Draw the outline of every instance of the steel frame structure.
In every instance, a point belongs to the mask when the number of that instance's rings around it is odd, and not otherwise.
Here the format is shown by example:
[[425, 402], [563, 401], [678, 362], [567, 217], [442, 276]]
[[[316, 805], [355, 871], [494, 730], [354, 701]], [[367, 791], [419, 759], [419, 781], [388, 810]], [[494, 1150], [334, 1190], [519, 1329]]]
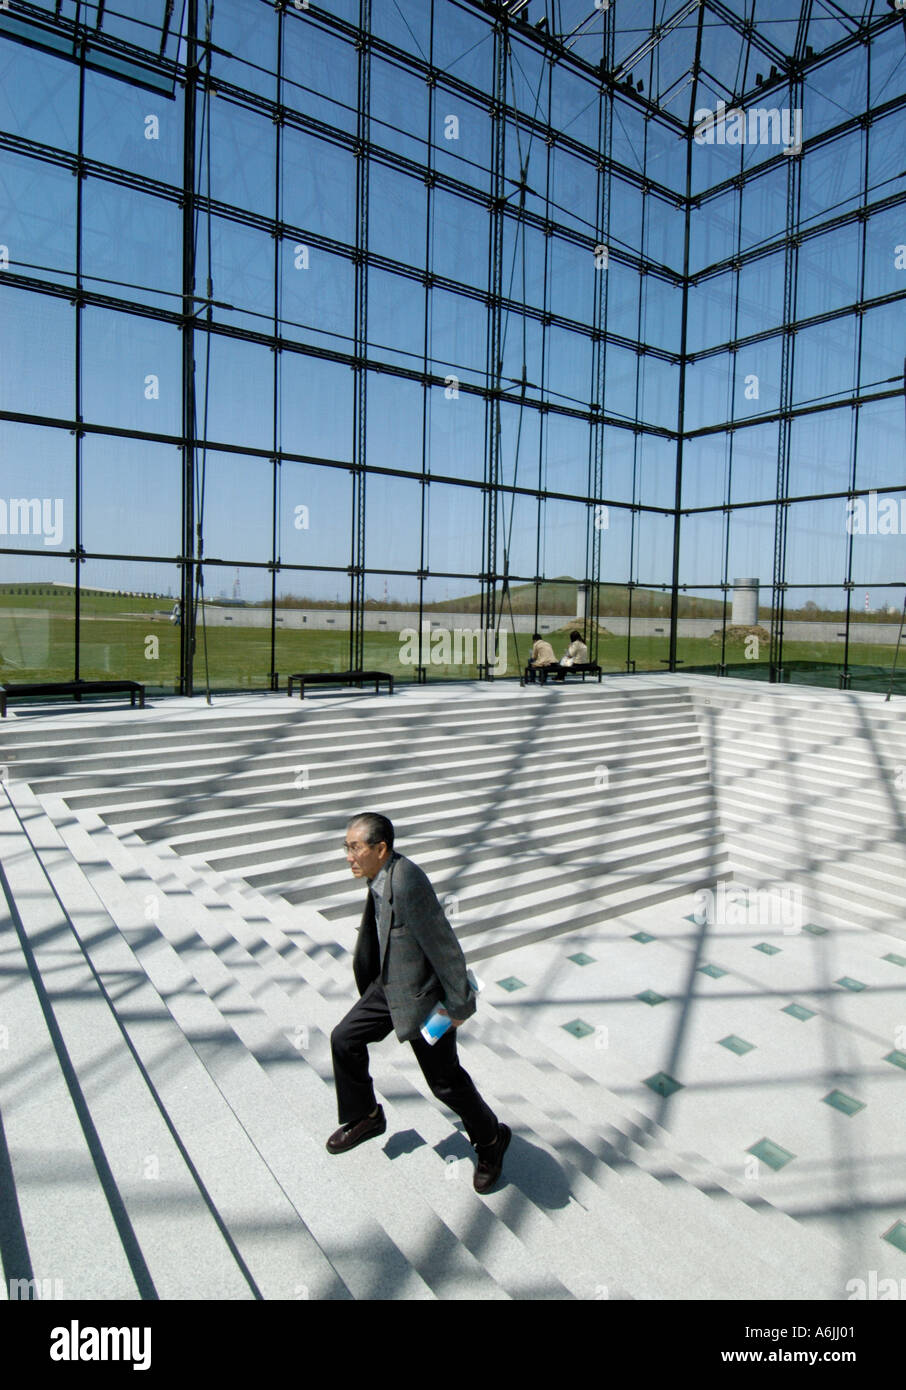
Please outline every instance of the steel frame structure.
[[[606, 584], [634, 588], [662, 589], [670, 600], [669, 670], [679, 665], [677, 627], [683, 584], [680, 547], [684, 516], [768, 505], [775, 511], [769, 665], [772, 678], [782, 676], [787, 520], [792, 504], [861, 494], [854, 464], [848, 492], [789, 494], [790, 426], [800, 416], [852, 406], [857, 437], [860, 406], [903, 394], [900, 376], [831, 400], [797, 404], [793, 394], [795, 338], [800, 330], [856, 314], [860, 341], [864, 312], [906, 299], [906, 290], [865, 298], [865, 235], [861, 236], [860, 296], [852, 304], [799, 319], [796, 312], [797, 262], [802, 243], [906, 203], [906, 190], [870, 199], [867, 154], [860, 206], [800, 225], [801, 161], [845, 132], [906, 108], [906, 93], [806, 140], [801, 155], [777, 158], [697, 193], [692, 185], [692, 130], [706, 10], [746, 37], [777, 72], [736, 99], [782, 92], [795, 108], [809, 73], [902, 22], [895, 13], [862, 23], [819, 55], [808, 52], [804, 5], [791, 59], [715, 0], [699, 5], [687, 120], [625, 84], [626, 75], [696, 9], [688, 5], [622, 61], [614, 60], [614, 8], [602, 12], [602, 61], [593, 66], [568, 46], [573, 34], [559, 36], [525, 23], [524, 10], [483, 0], [446, 0], [484, 15], [493, 42], [493, 84], [487, 93], [435, 67], [432, 62], [372, 34], [372, 0], [360, 0], [357, 25], [322, 12], [317, 22], [356, 45], [358, 60], [356, 131], [347, 134], [286, 104], [278, 55], [275, 101], [211, 73], [217, 43], [203, 28], [198, 0], [188, 0], [179, 59], [162, 56], [172, 36], [172, 4], [163, 8], [160, 51], [141, 50], [98, 27], [66, 19], [22, 0], [6, 22], [6, 38], [67, 57], [79, 70], [79, 123], [76, 147], [70, 153], [18, 134], [0, 133], [0, 149], [70, 170], [77, 180], [74, 274], [71, 285], [10, 267], [2, 283], [73, 303], [75, 344], [74, 406], [71, 418], [51, 418], [22, 410], [0, 410], [0, 419], [67, 430], [74, 435], [75, 519], [74, 672], [80, 671], [80, 569], [88, 558], [176, 564], [181, 575], [180, 691], [191, 695], [196, 685], [195, 600], [203, 573], [223, 566], [271, 570], [270, 687], [276, 686], [275, 616], [278, 574], [291, 568], [281, 561], [278, 544], [279, 473], [285, 461], [349, 471], [354, 481], [349, 563], [307, 568], [349, 575], [349, 666], [364, 664], [367, 555], [366, 487], [369, 474], [421, 479], [419, 622], [425, 609], [424, 584], [433, 575], [426, 546], [426, 495], [432, 481], [480, 489], [484, 500], [483, 568], [479, 575], [482, 626], [493, 630], [501, 620], [499, 581], [512, 578], [500, 561], [501, 507], [513, 496], [581, 502], [588, 514], [585, 574], [575, 576], [585, 588], [595, 652]], [[421, 384], [425, 419], [429, 391], [445, 381], [431, 369], [427, 306], [434, 286], [484, 306], [488, 326], [484, 383], [458, 386], [485, 404], [485, 455], [482, 481], [433, 472], [423, 427], [421, 475], [369, 463], [367, 422], [369, 374], [376, 371]], [[371, 122], [371, 66], [375, 54], [424, 78], [433, 112], [437, 84], [488, 109], [492, 122], [487, 289], [464, 285], [435, 269], [430, 259], [432, 200], [439, 189], [481, 206], [482, 193], [447, 173], [379, 144]], [[268, 232], [272, 237], [303, 236], [308, 244], [349, 260], [354, 268], [355, 304], [351, 351], [302, 344], [283, 332], [275, 259], [273, 322], [258, 332], [213, 317], [214, 284], [199, 296], [195, 240], [200, 222], [211, 217]], [[690, 353], [686, 333], [688, 299], [710, 280], [783, 249], [785, 259], [779, 408], [688, 429], [685, 417], [685, 377], [690, 365], [778, 337], [777, 327], [740, 337], [737, 317], [728, 340]], [[178, 555], [90, 553], [82, 547], [82, 441], [91, 434], [179, 445], [183, 455], [181, 549]], [[82, 317], [87, 307], [113, 309], [179, 327], [182, 342], [181, 432], [178, 436], [107, 426], [83, 418]], [[91, 287], [82, 242], [84, 183], [95, 178], [181, 205], [182, 265], [180, 305], [170, 310]], [[624, 582], [604, 579], [606, 532], [595, 525], [596, 507], [627, 508], [626, 500], [608, 495], [607, 428], [633, 431], [637, 473], [639, 434], [676, 444], [676, 470], [673, 506], [653, 506], [634, 493], [630, 513], [668, 516], [674, 532], [670, 583], [654, 583], [629, 572]], [[184, 126], [181, 188], [86, 157], [84, 141], [85, 74], [97, 68], [179, 96]], [[590, 325], [569, 319], [551, 309], [545, 256], [543, 309], [508, 296], [503, 273], [506, 228], [516, 236], [528, 228], [593, 254], [603, 244], [611, 261], [640, 273], [639, 334], [634, 340], [609, 326], [606, 277], [598, 276]], [[274, 425], [272, 446], [262, 449], [199, 437], [196, 373], [203, 345], [218, 337], [261, 343], [274, 353]], [[269, 461], [273, 467], [272, 552], [267, 564], [204, 554], [198, 513], [199, 455], [208, 447]], [[272, 120], [276, 128], [274, 217], [233, 207], [201, 189], [198, 153], [200, 100], [229, 103]], [[287, 449], [279, 427], [279, 362], [290, 352], [348, 365], [355, 379], [353, 445], [349, 459], [324, 459]], [[351, 151], [356, 158], [355, 237], [351, 244], [282, 221], [281, 142], [288, 126]], [[775, 421], [780, 425], [775, 496], [756, 502], [684, 507], [682, 487], [684, 446], [711, 433], [727, 433], [731, 455], [738, 430]], [[586, 492], [560, 492], [503, 478], [500, 408], [505, 400], [541, 414], [541, 434], [550, 415], [582, 421], [590, 430]], [[692, 273], [689, 254], [692, 217], [705, 214], [709, 202], [784, 163], [788, 175], [784, 235]], [[544, 215], [514, 199], [507, 173], [507, 134], [516, 124], [531, 137], [566, 150], [596, 169], [596, 224], [583, 232], [553, 219], [548, 189]], [[591, 342], [592, 375], [587, 390], [571, 401], [514, 394], [504, 381], [503, 328], [510, 313], [539, 323], [544, 343], [552, 326], [585, 335]], [[549, 78], [556, 63], [584, 78], [597, 97], [598, 150], [515, 105], [508, 83], [508, 54], [514, 40], [540, 50]], [[422, 179], [427, 186], [424, 270], [372, 251], [369, 242], [370, 170], [378, 163]], [[376, 357], [368, 334], [368, 273], [374, 267], [423, 285], [427, 310], [422, 361], [410, 367]], [[675, 428], [607, 413], [605, 398], [608, 345], [637, 353], [636, 409], [641, 358], [646, 354], [676, 369], [679, 386]], [[611, 188], [615, 178], [674, 209], [683, 226], [682, 272], [648, 256], [643, 238], [637, 252], [612, 243]], [[682, 194], [613, 158], [613, 122], [617, 98], [685, 139], [686, 167]], [[641, 287], [647, 276], [682, 291], [682, 334], [679, 351], [642, 341]], [[287, 0], [276, 5], [277, 55], [284, 24], [301, 22]], [[850, 545], [844, 673], [848, 665], [853, 556]], [[3, 546], [0, 554], [47, 556], [41, 549]], [[729, 575], [725, 551], [722, 581], [710, 587], [726, 599]], [[519, 575], [520, 584], [543, 582], [540, 559], [534, 575]], [[630, 620], [626, 670], [633, 669]], [[432, 37], [437, 0], [430, 0]]]

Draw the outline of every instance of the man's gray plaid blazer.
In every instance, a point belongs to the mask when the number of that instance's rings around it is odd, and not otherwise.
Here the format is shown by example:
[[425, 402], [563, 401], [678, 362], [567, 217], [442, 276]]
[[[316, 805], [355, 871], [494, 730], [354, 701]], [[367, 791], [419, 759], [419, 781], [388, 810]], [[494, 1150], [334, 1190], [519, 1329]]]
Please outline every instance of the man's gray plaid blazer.
[[380, 919], [376, 924], [373, 896], [370, 890], [358, 933], [353, 962], [353, 972], [360, 996], [380, 976], [396, 1036], [403, 1042], [420, 1036], [420, 1029], [436, 1003], [441, 1001], [453, 1019], [463, 1020], [476, 1012], [476, 995], [467, 981], [465, 957], [426, 874], [409, 859], [393, 851], [385, 866], [387, 874]]

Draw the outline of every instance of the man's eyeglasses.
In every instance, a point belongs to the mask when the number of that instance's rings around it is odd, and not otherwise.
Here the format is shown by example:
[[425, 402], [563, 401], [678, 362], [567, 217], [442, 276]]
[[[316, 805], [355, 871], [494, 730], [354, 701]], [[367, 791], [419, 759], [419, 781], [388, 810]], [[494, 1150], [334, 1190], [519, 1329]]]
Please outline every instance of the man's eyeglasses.
[[358, 857], [363, 853], [373, 847], [369, 845], [353, 844], [344, 843], [342, 846], [344, 853]]

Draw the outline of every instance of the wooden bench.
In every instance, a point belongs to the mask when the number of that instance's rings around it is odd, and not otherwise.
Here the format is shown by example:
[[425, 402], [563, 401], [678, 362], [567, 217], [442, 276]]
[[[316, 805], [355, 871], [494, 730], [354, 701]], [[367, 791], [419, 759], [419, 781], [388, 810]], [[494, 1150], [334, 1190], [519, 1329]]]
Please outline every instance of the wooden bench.
[[305, 684], [320, 684], [361, 685], [365, 682], [375, 681], [375, 693], [380, 694], [380, 681], [386, 681], [389, 686], [389, 694], [393, 695], [394, 679], [392, 675], [384, 672], [359, 670], [359, 671], [308, 673], [294, 673], [288, 677], [288, 696], [292, 696], [294, 682], [298, 682], [300, 700], [304, 698]]
[[145, 686], [135, 681], [127, 680], [79, 680], [68, 682], [3, 683], [0, 687], [0, 716], [6, 717], [8, 699], [16, 696], [71, 695], [76, 701], [81, 701], [82, 695], [86, 693], [109, 694], [120, 693], [130, 693], [130, 706], [135, 707], [136, 694], [139, 698], [139, 706], [144, 709], [145, 699]]
[[552, 679], [564, 674], [581, 674], [583, 683], [586, 675], [596, 675], [600, 684], [602, 677], [602, 669], [598, 663], [576, 663], [570, 666], [566, 666], [556, 663], [546, 666], [526, 666], [522, 683], [534, 683], [536, 676], [540, 676], [541, 683], [545, 683], [549, 674]]

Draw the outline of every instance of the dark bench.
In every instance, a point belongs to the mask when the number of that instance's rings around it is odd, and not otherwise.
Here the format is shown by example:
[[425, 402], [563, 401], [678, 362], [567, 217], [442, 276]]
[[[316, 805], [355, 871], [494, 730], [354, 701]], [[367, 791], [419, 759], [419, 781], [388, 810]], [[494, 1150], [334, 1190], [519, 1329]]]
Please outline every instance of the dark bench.
[[389, 686], [389, 694], [393, 694], [394, 679], [392, 675], [384, 672], [359, 670], [354, 671], [319, 673], [294, 673], [288, 677], [288, 696], [292, 697], [294, 681], [299, 683], [300, 700], [304, 698], [304, 689], [306, 684], [319, 684], [360, 685], [365, 682], [375, 681], [375, 693], [380, 694], [380, 681], [386, 681]]
[[570, 666], [562, 666], [558, 662], [545, 667], [526, 665], [523, 683], [534, 683], [536, 678], [540, 676], [540, 682], [545, 684], [549, 674], [553, 678], [563, 674], [581, 674], [583, 683], [586, 675], [596, 675], [599, 683], [601, 683], [602, 675], [602, 669], [598, 663], [576, 663]]
[[140, 707], [144, 709], [145, 699], [145, 688], [143, 684], [129, 680], [78, 680], [69, 682], [3, 683], [0, 687], [0, 715], [6, 718], [8, 698], [17, 696], [68, 695], [79, 701], [85, 693], [109, 694], [118, 693], [129, 693], [131, 706], [135, 707], [135, 699], [138, 694]]

